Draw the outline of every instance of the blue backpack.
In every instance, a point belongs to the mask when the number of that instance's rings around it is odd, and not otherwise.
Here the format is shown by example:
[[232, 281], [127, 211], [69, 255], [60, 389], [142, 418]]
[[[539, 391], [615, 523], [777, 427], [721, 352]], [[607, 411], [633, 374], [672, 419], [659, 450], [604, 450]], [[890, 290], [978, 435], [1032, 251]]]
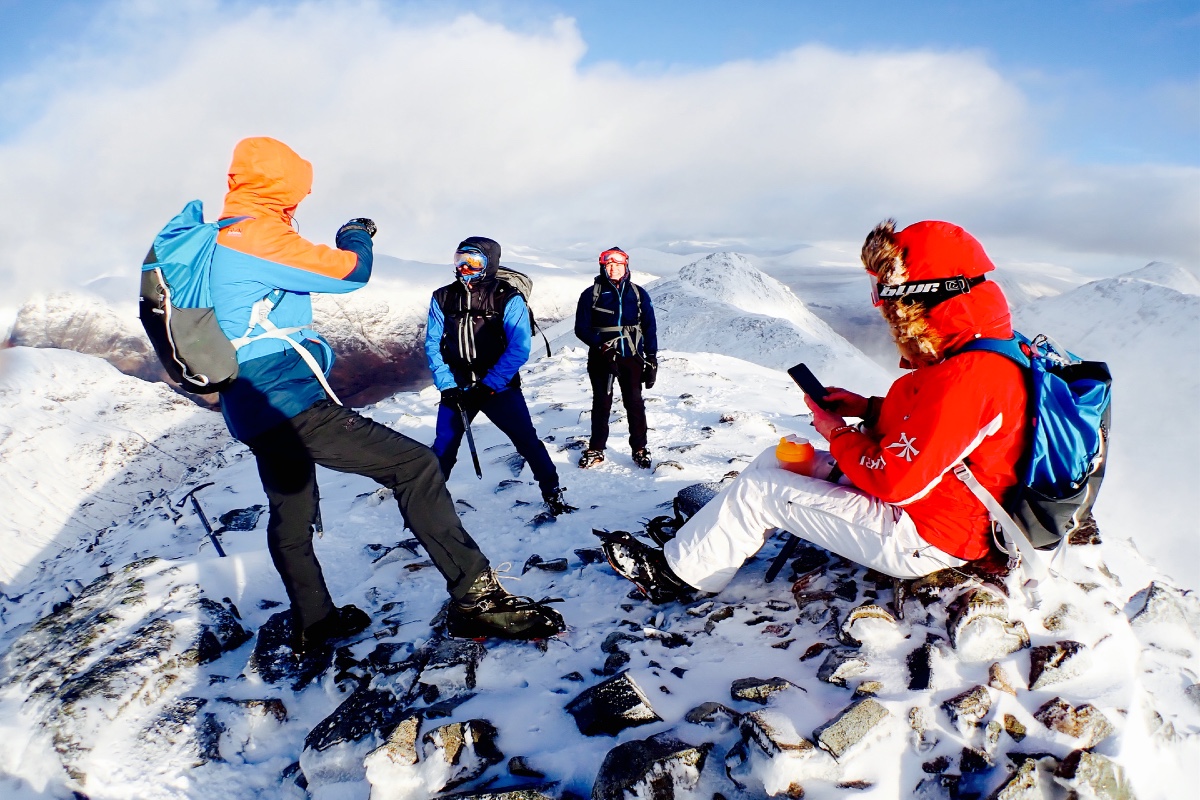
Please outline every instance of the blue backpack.
[[1022, 477], [1008, 502], [1002, 508], [971, 475], [965, 463], [956, 467], [955, 472], [989, 508], [993, 518], [1004, 531], [1007, 547], [1001, 548], [1012, 557], [1019, 551], [1036, 568], [1038, 560], [1028, 547], [1043, 550], [1057, 547], [1088, 520], [1103, 478], [1108, 448], [1111, 389], [1111, 375], [1105, 362], [1084, 361], [1057, 346], [1044, 334], [1030, 340], [1018, 333], [1011, 340], [977, 339], [957, 352], [982, 351], [998, 353], [1021, 366], [1026, 375], [1028, 392], [1029, 440], [1017, 473]]
[[205, 224], [201, 200], [193, 200], [158, 233], [142, 265], [139, 314], [143, 327], [168, 375], [184, 390], [202, 394], [218, 392], [228, 387], [238, 375], [236, 349], [218, 325], [213, 308], [210, 286], [210, 269], [219, 230], [245, 217], [233, 218]]

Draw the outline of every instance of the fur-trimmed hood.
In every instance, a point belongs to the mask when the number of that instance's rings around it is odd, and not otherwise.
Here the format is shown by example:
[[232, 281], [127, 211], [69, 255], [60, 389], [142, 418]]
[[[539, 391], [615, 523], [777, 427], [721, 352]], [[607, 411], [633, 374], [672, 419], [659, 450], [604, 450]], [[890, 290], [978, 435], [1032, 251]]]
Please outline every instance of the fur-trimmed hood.
[[[935, 363], [976, 337], [1007, 338], [1012, 336], [1011, 319], [1008, 304], [998, 284], [984, 280], [967, 293], [950, 298], [930, 308], [918, 301], [885, 300], [880, 308], [900, 351], [902, 368], [915, 368]], [[938, 221], [918, 222], [897, 232], [894, 219], [881, 222], [867, 237], [862, 248], [862, 262], [875, 281], [886, 286], [897, 286], [908, 282], [956, 277], [978, 278], [995, 268], [979, 242], [960, 226]]]

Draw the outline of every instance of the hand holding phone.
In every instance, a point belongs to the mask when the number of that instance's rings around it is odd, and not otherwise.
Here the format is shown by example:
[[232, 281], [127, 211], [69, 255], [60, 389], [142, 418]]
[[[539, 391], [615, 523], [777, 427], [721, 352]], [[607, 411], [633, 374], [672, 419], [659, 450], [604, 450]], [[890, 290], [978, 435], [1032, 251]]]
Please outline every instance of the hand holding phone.
[[827, 411], [833, 411], [826, 402], [827, 390], [803, 362], [787, 369], [788, 373], [805, 394], [809, 396], [818, 406]]

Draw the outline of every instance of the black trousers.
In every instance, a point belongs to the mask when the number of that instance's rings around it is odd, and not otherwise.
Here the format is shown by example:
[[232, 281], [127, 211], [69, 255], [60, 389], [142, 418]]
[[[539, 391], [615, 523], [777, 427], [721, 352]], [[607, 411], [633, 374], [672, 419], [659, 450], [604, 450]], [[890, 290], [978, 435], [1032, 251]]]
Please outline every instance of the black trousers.
[[395, 431], [325, 399], [278, 426], [246, 442], [256, 457], [260, 477], [269, 502], [268, 549], [289, 597], [296, 628], [308, 627], [333, 611], [334, 606], [313, 548], [313, 524], [319, 507], [315, 465], [368, 477], [393, 491], [402, 516], [446, 580], [451, 595], [461, 598], [477, 577], [490, 565], [457, 517], [436, 457], [429, 448]]
[[590, 449], [605, 450], [609, 434], [609, 416], [612, 404], [614, 380], [619, 384], [623, 403], [627, 413], [630, 448], [635, 452], [645, 447], [647, 442], [647, 426], [642, 388], [643, 360], [638, 356], [623, 357], [594, 347], [589, 349], [587, 369], [593, 392]]

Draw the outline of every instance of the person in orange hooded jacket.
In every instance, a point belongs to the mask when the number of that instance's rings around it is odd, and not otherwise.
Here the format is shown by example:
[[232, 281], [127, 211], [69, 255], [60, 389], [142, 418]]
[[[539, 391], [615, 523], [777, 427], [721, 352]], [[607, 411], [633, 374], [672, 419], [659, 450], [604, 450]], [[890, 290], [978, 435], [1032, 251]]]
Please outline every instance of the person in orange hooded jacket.
[[315, 465], [369, 477], [392, 490], [404, 519], [444, 577], [453, 600], [447, 612], [447, 633], [463, 637], [545, 638], [565, 628], [561, 616], [547, 605], [511, 595], [500, 586], [492, 568], [457, 516], [436, 457], [429, 448], [340, 404], [325, 378], [334, 360], [331, 348], [312, 328], [311, 292], [349, 292], [365, 286], [372, 272], [374, 222], [355, 218], [337, 230], [336, 249], [308, 242], [292, 228], [294, 209], [311, 191], [313, 166], [281, 142], [264, 136], [241, 140], [234, 150], [222, 219], [236, 219], [219, 233], [211, 270], [213, 306], [219, 324], [237, 348], [239, 376], [221, 395], [221, 407], [231, 434], [251, 447], [269, 503], [268, 547], [291, 604], [294, 650], [301, 655], [367, 628], [371, 620], [355, 606], [334, 606], [313, 547], [313, 526], [319, 508]]
[[[991, 525], [987, 510], [951, 470], [964, 458], [983, 486], [1001, 502], [1018, 481], [1016, 471], [1027, 438], [1026, 387], [1019, 367], [1001, 355], [984, 351], [956, 352], [979, 337], [1012, 338], [1009, 307], [999, 286], [984, 276], [995, 268], [977, 240], [959, 226], [937, 221], [919, 222], [898, 232], [889, 219], [867, 236], [862, 253], [875, 301], [889, 324], [907, 374], [895, 381], [884, 398], [868, 398], [831, 386], [825, 410], [806, 397], [815, 428], [831, 445], [811, 477], [781, 469], [771, 449], [762, 454], [711, 502], [695, 514], [659, 552], [627, 536], [612, 539], [604, 545], [611, 564], [656, 603], [679, 599], [696, 590], [720, 592], [744, 561], [760, 549], [770, 529], [779, 528], [890, 576], [910, 579], [988, 555]], [[826, 480], [833, 466], [843, 475], [837, 483]], [[859, 425], [847, 424], [845, 416], [862, 419]]]

